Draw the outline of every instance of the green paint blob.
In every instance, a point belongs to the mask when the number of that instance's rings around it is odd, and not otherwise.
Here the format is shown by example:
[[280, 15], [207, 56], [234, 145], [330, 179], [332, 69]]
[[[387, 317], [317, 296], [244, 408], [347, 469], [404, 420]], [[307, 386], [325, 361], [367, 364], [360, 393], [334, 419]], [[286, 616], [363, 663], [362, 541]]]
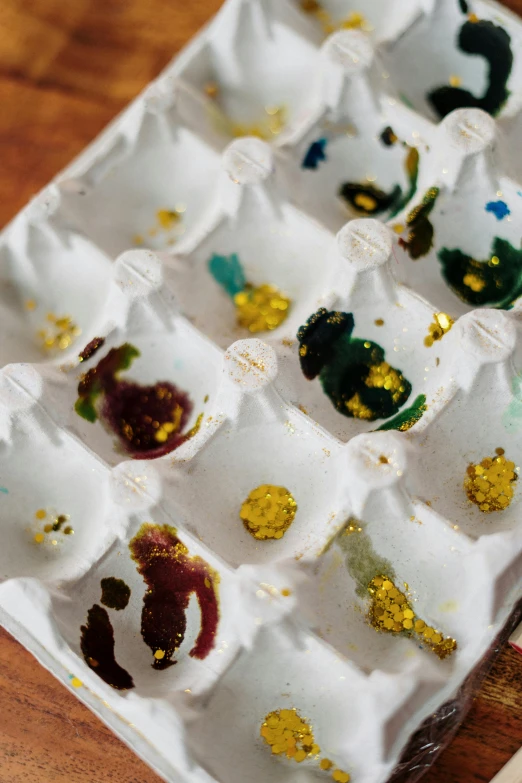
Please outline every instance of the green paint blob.
[[339, 192], [340, 197], [349, 203], [353, 209], [364, 215], [374, 215], [379, 214], [387, 210], [394, 209], [401, 199], [402, 191], [399, 185], [395, 185], [391, 192], [387, 193], [369, 184], [356, 183], [349, 182], [341, 185]]
[[246, 288], [247, 282], [242, 265], [237, 254], [234, 253], [229, 256], [225, 256], [213, 254], [208, 263], [209, 272], [216, 281], [232, 299], [239, 293]]
[[385, 419], [397, 413], [410, 396], [412, 386], [400, 371], [392, 367], [386, 362], [384, 349], [376, 343], [352, 337], [354, 323], [353, 314], [326, 310], [321, 307], [298, 332], [300, 362], [303, 373], [307, 379], [312, 380], [318, 376], [324, 391], [338, 411], [345, 416], [367, 420]]
[[443, 277], [456, 295], [463, 301], [472, 306], [480, 306], [487, 305], [503, 309], [510, 308], [522, 294], [522, 249], [516, 249], [506, 240], [496, 237], [493, 242], [490, 258], [485, 260], [477, 260], [457, 249], [442, 248], [437, 255], [442, 266]]
[[399, 413], [398, 415], [381, 425], [377, 430], [393, 430], [406, 431], [413, 427], [422, 417], [427, 408], [425, 395], [423, 394], [417, 396], [413, 404]]
[[[356, 520], [351, 519], [347, 523], [345, 530], [338, 535], [337, 542], [339, 547], [346, 556], [346, 567], [356, 584], [356, 594], [364, 599], [368, 599], [368, 587], [371, 581], [376, 575], [385, 574], [392, 580], [396, 580], [395, 572], [391, 562], [377, 554], [373, 546], [370, 536], [366, 533], [362, 524]], [[345, 533], [351, 522], [363, 528], [361, 532]]]
[[413, 208], [408, 215], [406, 222], [409, 230], [407, 239], [399, 239], [399, 243], [408, 253], [414, 261], [426, 255], [431, 249], [433, 245], [434, 235], [434, 227], [428, 218], [436, 203], [440, 191], [438, 187], [433, 187], [427, 190], [420, 204]]
[[458, 48], [466, 54], [484, 57], [488, 64], [487, 89], [482, 97], [476, 97], [468, 89], [446, 85], [431, 91], [428, 95], [428, 100], [441, 118], [458, 108], [473, 107], [479, 108], [495, 116], [501, 109], [510, 95], [506, 86], [513, 66], [513, 55], [510, 44], [511, 40], [509, 34], [502, 28], [487, 20], [467, 21], [461, 27], [458, 40]]

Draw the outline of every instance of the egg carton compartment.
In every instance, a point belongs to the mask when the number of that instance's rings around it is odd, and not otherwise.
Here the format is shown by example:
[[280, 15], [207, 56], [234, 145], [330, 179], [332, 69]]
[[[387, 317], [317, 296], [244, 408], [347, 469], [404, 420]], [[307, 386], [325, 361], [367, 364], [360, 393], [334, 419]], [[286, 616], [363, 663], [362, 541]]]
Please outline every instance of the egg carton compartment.
[[425, 168], [418, 189], [418, 195], [408, 207], [394, 219], [391, 225], [399, 237], [396, 253], [398, 277], [423, 294], [454, 317], [480, 306], [510, 308], [520, 298], [520, 240], [516, 227], [521, 206], [520, 186], [503, 175], [502, 148], [494, 121], [481, 111], [468, 109], [454, 112], [443, 121], [437, 130], [431, 165]]
[[[520, 383], [518, 198], [516, 159], [520, 119], [517, 55], [520, 23], [493, 3], [451, 0], [354, 4], [351, 0], [227, 0], [219, 14], [146, 91], [4, 231], [0, 240], [0, 322], [4, 325], [0, 378], [0, 504], [4, 504], [5, 556], [0, 561], [0, 620], [46, 665], [166, 779], [192, 783], [278, 780], [386, 783], [413, 732], [459, 689], [487, 652], [521, 593], [522, 533], [517, 518], [522, 395]], [[427, 95], [436, 90], [453, 110], [439, 122]], [[493, 37], [501, 43], [489, 64], [479, 46]], [[463, 52], [463, 25], [481, 56]], [[49, 350], [40, 351], [43, 329], [51, 330]], [[514, 63], [505, 69], [507, 35]], [[504, 95], [497, 109], [487, 100]]]
[[105, 291], [112, 275], [110, 259], [82, 235], [71, 230], [62, 207], [60, 195], [56, 186], [52, 186], [42, 192], [14, 222], [5, 234], [0, 248], [1, 312], [5, 329], [0, 351], [0, 366], [15, 361], [28, 361], [33, 363], [62, 361], [78, 352], [78, 343], [87, 342], [94, 337], [97, 321], [101, 317], [105, 303]]
[[471, 107], [480, 108], [494, 116], [509, 115], [520, 107], [520, 95], [519, 84], [522, 65], [518, 53], [520, 34], [519, 22], [498, 4], [463, 0], [434, 0], [423, 4], [422, 12], [410, 27], [394, 41], [387, 43], [387, 63], [391, 76], [404, 101], [422, 114], [434, 119], [442, 118], [457, 108]]

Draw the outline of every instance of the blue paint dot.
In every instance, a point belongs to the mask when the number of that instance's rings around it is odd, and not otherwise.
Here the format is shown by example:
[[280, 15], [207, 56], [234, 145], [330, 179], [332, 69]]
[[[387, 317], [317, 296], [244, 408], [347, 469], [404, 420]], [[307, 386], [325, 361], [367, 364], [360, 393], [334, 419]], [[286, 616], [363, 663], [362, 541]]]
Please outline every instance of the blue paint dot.
[[506, 202], [500, 200], [498, 201], [492, 201], [487, 203], [485, 208], [487, 212], [492, 213], [499, 221], [503, 219], [510, 214], [510, 210]]
[[326, 152], [327, 138], [321, 138], [311, 144], [303, 160], [302, 167], [306, 169], [317, 169], [320, 162], [325, 161], [326, 159]]

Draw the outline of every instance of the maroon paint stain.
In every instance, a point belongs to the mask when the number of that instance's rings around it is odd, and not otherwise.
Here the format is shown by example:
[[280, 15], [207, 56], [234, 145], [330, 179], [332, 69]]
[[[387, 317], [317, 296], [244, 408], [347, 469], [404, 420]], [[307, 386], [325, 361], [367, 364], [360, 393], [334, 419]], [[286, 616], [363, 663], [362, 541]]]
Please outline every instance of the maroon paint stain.
[[81, 649], [86, 663], [101, 679], [114, 688], [120, 690], [127, 690], [134, 687], [134, 683], [130, 674], [116, 662], [114, 652], [115, 642], [113, 629], [107, 611], [95, 603], [88, 611], [87, 624], [81, 627]]
[[155, 658], [152, 666], [156, 669], [164, 669], [177, 662], [171, 658], [184, 640], [187, 625], [186, 614], [191, 594], [196, 594], [201, 614], [201, 628], [194, 645], [189, 654], [193, 658], [204, 659], [214, 647], [219, 618], [218, 589], [219, 575], [199, 556], [189, 556], [187, 547], [178, 539], [176, 528], [144, 523], [129, 545], [131, 555], [138, 565], [138, 569], [148, 586], [143, 602], [141, 632], [144, 640], [154, 654], [160, 650], [165, 656], [159, 660]]
[[127, 343], [119, 347], [111, 349], [105, 357], [85, 374], [78, 385], [78, 399], [75, 405], [76, 412], [88, 421], [94, 422], [99, 418], [111, 430], [116, 433], [126, 451], [136, 458], [151, 459], [163, 456], [178, 447], [193, 435], [193, 431], [183, 433], [193, 409], [193, 405], [188, 395], [166, 380], [145, 386], [119, 378], [119, 373], [129, 368], [140, 353], [134, 346]]
[[81, 362], [87, 361], [103, 346], [105, 342], [105, 338], [101, 337], [96, 337], [91, 340], [81, 352], [78, 357]]

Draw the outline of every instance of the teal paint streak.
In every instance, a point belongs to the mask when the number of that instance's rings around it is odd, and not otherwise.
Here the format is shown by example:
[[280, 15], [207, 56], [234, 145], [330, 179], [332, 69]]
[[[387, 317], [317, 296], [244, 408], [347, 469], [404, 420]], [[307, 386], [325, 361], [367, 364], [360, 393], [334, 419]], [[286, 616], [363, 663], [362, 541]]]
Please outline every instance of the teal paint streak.
[[1, 487], [0, 485], [0, 492], [6, 494], [8, 494], [8, 489], [4, 487]]
[[512, 434], [517, 432], [522, 429], [522, 375], [518, 375], [512, 379], [512, 388], [513, 398], [504, 411], [502, 418], [502, 423], [506, 431]]
[[231, 298], [245, 289], [247, 282], [242, 265], [237, 254], [234, 253], [228, 256], [213, 254], [208, 263], [208, 268], [210, 273], [216, 281], [225, 291]]

